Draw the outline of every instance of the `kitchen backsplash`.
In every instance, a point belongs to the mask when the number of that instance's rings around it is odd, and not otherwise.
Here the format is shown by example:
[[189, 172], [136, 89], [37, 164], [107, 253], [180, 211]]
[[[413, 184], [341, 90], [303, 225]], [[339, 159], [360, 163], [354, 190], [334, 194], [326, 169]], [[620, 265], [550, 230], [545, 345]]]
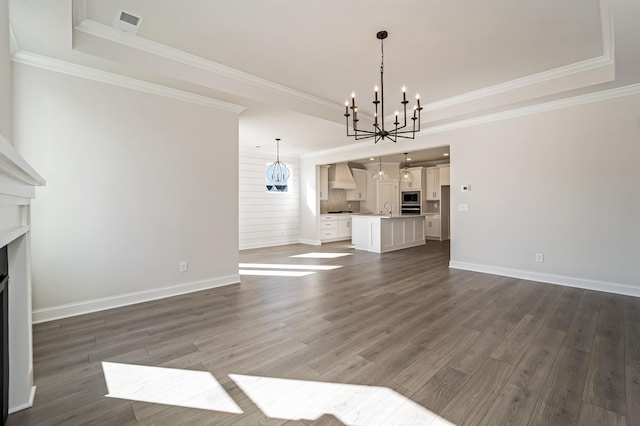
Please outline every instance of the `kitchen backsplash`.
[[347, 201], [346, 196], [347, 191], [343, 189], [329, 189], [328, 200], [321, 200], [320, 205], [320, 214], [326, 214], [331, 211], [351, 211], [355, 213], [360, 212], [360, 201]]

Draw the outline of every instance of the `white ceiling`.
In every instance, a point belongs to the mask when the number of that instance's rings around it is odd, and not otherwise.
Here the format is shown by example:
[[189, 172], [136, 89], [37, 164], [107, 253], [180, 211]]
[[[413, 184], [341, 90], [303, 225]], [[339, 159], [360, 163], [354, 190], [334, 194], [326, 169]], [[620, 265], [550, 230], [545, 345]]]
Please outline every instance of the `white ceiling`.
[[[281, 152], [293, 155], [336, 149], [353, 142], [344, 136], [343, 102], [355, 90], [361, 112], [370, 112], [373, 85], [379, 85], [380, 43], [374, 35], [380, 30], [388, 30], [389, 38], [385, 42], [385, 88], [388, 113], [396, 109], [401, 96], [400, 87], [405, 84], [409, 94], [421, 93], [424, 127], [590, 91], [634, 83], [640, 80], [639, 40], [640, 36], [640, 3], [636, 0], [461, 0], [455, 1], [417, 0], [326, 0], [320, 1], [276, 0], [267, 2], [252, 0], [179, 2], [163, 0], [10, 0], [10, 18], [20, 50], [97, 68], [247, 107], [240, 119], [240, 145], [246, 149], [269, 146], [277, 136], [283, 139]], [[137, 37], [119, 32], [112, 27], [119, 8], [145, 18]]]

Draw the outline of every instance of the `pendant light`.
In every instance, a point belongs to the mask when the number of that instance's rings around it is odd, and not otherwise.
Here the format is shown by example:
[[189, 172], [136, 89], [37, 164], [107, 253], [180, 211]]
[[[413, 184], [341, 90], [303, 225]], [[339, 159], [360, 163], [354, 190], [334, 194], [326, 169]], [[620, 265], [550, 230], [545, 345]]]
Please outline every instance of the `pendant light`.
[[407, 157], [408, 153], [404, 153], [405, 157], [405, 164], [401, 177], [401, 181], [406, 184], [411, 185], [413, 178], [413, 174], [409, 171], [408, 166], [408, 159]]
[[287, 188], [287, 182], [290, 175], [290, 171], [284, 163], [279, 160], [279, 146], [280, 138], [276, 138], [277, 148], [277, 158], [275, 162], [267, 167], [266, 174], [267, 180], [266, 187], [268, 191], [286, 192]]
[[385, 180], [389, 178], [387, 174], [383, 169], [381, 160], [382, 158], [381, 156], [379, 159], [379, 165], [378, 170], [374, 171], [372, 177], [375, 180]]

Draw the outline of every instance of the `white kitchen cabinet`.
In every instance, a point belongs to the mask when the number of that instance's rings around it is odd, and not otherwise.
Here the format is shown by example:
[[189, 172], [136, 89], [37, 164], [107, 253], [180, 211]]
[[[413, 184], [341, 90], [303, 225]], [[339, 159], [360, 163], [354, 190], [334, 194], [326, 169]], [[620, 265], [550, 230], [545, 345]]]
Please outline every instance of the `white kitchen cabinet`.
[[351, 216], [339, 216], [337, 223], [337, 238], [350, 238], [352, 234], [352, 229], [351, 227], [352, 223]]
[[408, 169], [412, 176], [412, 182], [410, 183], [402, 181], [402, 177], [404, 173], [404, 168], [400, 168], [399, 172], [400, 180], [400, 190], [424, 190], [423, 185], [424, 179], [423, 172], [424, 174], [423, 167], [413, 167]]
[[440, 171], [438, 167], [430, 167], [426, 169], [426, 200], [440, 200]]
[[394, 179], [394, 180], [376, 180], [378, 198], [377, 203], [376, 213], [381, 214], [390, 214], [396, 216], [399, 214], [399, 198], [398, 181]]
[[319, 228], [320, 240], [323, 242], [343, 240], [351, 238], [351, 215], [345, 214], [336, 214], [332, 215], [320, 215]]
[[347, 201], [362, 201], [366, 200], [367, 186], [367, 182], [368, 174], [366, 170], [358, 169], [351, 169], [352, 174], [356, 184], [356, 189], [352, 190], [347, 190]]
[[320, 167], [320, 171], [319, 194], [319, 200], [328, 200], [329, 191], [328, 184], [328, 171], [330, 167], [329, 165], [322, 165]]
[[448, 164], [446, 165], [440, 165], [438, 166], [439, 172], [439, 186], [446, 186], [450, 185], [450, 165]]
[[441, 234], [440, 219], [432, 219], [426, 216], [425, 223], [425, 237], [429, 239], [435, 239], [440, 240]]

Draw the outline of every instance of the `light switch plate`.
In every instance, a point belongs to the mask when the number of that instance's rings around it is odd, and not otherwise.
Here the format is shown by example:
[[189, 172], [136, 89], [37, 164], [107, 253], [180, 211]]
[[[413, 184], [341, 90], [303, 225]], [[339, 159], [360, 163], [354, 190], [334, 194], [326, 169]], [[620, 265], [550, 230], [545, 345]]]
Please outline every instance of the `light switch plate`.
[[463, 204], [458, 204], [458, 211], [463, 211], [465, 212], [469, 210], [469, 207], [467, 203], [461, 203]]

